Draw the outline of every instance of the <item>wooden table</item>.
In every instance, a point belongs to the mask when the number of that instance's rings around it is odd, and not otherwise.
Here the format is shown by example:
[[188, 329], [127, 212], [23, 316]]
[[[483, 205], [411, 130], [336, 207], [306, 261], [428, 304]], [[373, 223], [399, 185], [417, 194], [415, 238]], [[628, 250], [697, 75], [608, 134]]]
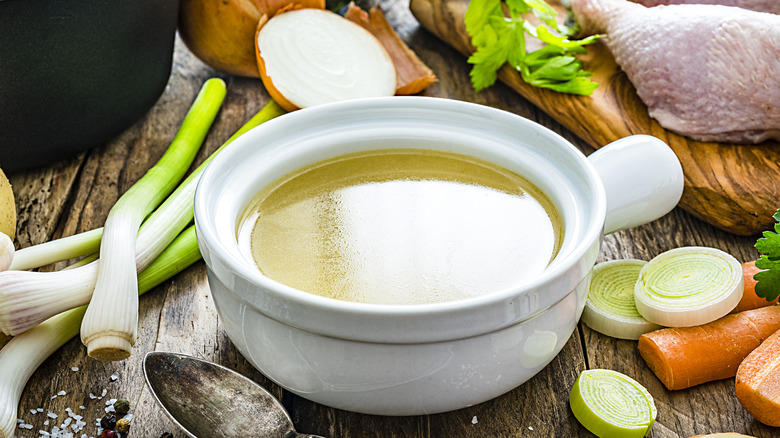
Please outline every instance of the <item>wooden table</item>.
[[[68, 406], [86, 418], [88, 436], [97, 435], [93, 420], [103, 416], [106, 399], [124, 397], [130, 400], [134, 417], [131, 436], [156, 438], [166, 431], [184, 437], [164, 415], [145, 386], [140, 362], [147, 351], [162, 350], [181, 352], [212, 360], [242, 372], [271, 390], [287, 407], [298, 430], [330, 437], [564, 437], [593, 436], [576, 421], [568, 406], [568, 393], [578, 373], [587, 368], [606, 368], [623, 372], [644, 384], [654, 397], [659, 412], [651, 437], [686, 437], [705, 433], [735, 431], [759, 437], [780, 436], [780, 431], [758, 424], [736, 401], [733, 378], [674, 393], [666, 390], [647, 367], [637, 352], [636, 342], [611, 339], [581, 325], [552, 363], [526, 384], [494, 400], [454, 412], [418, 417], [387, 417], [363, 415], [331, 409], [283, 391], [251, 367], [228, 340], [210, 296], [202, 261], [140, 298], [140, 332], [131, 358], [120, 362], [100, 362], [89, 359], [80, 341], [74, 338], [52, 356], [34, 374], [25, 389], [19, 409], [20, 418], [34, 425], [34, 430], [19, 430], [18, 437], [35, 437], [65, 418]], [[259, 80], [228, 76], [204, 66], [178, 40], [170, 84], [153, 109], [138, 123], [108, 143], [71, 159], [43, 168], [10, 175], [19, 213], [17, 247], [23, 247], [101, 226], [114, 202], [162, 155], [204, 79], [220, 75], [228, 82], [228, 97], [197, 161], [212, 152], [269, 99]], [[592, 149], [508, 88], [500, 84], [478, 94], [470, 86], [466, 58], [421, 28], [408, 10], [408, 0], [381, 4], [399, 34], [437, 74], [440, 81], [423, 94], [475, 102], [511, 111], [556, 130], [588, 154]], [[722, 232], [678, 209], [651, 224], [605, 237], [599, 260], [637, 258], [646, 260], [666, 250], [689, 244], [721, 248], [743, 261], [756, 258], [755, 237], [739, 237]], [[45, 427], [47, 410], [60, 416]], [[89, 398], [91, 393], [99, 396], [105, 388], [108, 394], [101, 400]], [[246, 436], [256, 436], [248, 417]], [[41, 407], [44, 413], [29, 413]], [[67, 394], [53, 398], [61, 390]]]

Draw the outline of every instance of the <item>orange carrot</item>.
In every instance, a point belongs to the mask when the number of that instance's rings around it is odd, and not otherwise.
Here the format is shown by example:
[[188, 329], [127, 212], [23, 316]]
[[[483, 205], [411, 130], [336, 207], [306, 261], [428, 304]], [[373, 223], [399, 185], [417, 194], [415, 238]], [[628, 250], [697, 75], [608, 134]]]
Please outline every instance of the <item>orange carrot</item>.
[[754, 438], [756, 437], [730, 432], [726, 432], [724, 433], [716, 433], [704, 435], [697, 435], [690, 438]]
[[755, 288], [757, 281], [753, 279], [754, 275], [762, 270], [755, 266], [755, 261], [742, 263], [744, 283], [744, 290], [742, 299], [731, 313], [735, 313], [767, 306], [778, 303], [778, 298], [768, 302], [765, 298], [756, 295]]
[[759, 421], [767, 425], [776, 427], [780, 426], [780, 373], [780, 331], [776, 331], [748, 355], [742, 362], [737, 370], [735, 388], [737, 398], [747, 412]]
[[764, 340], [780, 328], [780, 304], [727, 315], [713, 322], [698, 326], [678, 328], [666, 328], [647, 333], [641, 336], [638, 341], [639, 352], [649, 367], [666, 387], [671, 390], [679, 390], [707, 382], [735, 376], [738, 368], [743, 359]]
[[396, 95], [408, 95], [417, 94], [437, 81], [436, 76], [428, 66], [424, 64], [414, 52], [401, 39], [389, 23], [380, 9], [373, 7], [368, 13], [358, 6], [351, 3], [344, 17], [364, 27], [378, 39], [386, 49], [392, 60], [396, 69], [397, 79]]

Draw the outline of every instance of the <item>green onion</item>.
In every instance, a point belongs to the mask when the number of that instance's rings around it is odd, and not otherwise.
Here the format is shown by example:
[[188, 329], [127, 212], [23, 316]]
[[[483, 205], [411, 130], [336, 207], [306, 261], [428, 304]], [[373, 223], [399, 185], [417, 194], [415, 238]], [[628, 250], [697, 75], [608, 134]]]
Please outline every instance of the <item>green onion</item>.
[[575, 382], [570, 393], [570, 406], [577, 420], [592, 433], [601, 438], [640, 438], [648, 435], [654, 423], [657, 412], [652, 396], [642, 385], [629, 377], [616, 371], [602, 369], [584, 370]]
[[637, 311], [634, 298], [634, 290], [641, 268], [648, 263], [642, 260], [626, 259], [624, 260], [615, 260], [598, 264], [593, 268], [586, 305], [582, 315], [582, 321], [593, 330], [614, 338], [636, 340], [643, 334], [662, 327], [648, 321]]
[[684, 247], [668, 251], [657, 256], [641, 269], [635, 288], [635, 299], [637, 310], [646, 320], [668, 327], [682, 327], [700, 325], [713, 321], [729, 313], [738, 303], [742, 297], [744, 288], [742, 265], [731, 255], [718, 249], [705, 247]]
[[93, 230], [39, 244], [18, 250], [13, 257], [13, 261], [9, 269], [14, 270], [28, 270], [48, 265], [57, 262], [79, 257], [96, 252], [98, 251], [102, 234], [103, 228], [99, 228]]
[[[55, 316], [27, 331], [11, 339], [0, 351], [0, 426], [0, 438], [10, 438], [14, 436], [19, 401], [23, 389], [32, 374], [47, 358], [66, 342], [77, 335], [87, 307], [81, 306]], [[180, 234], [138, 277], [137, 287], [140, 296], [200, 259], [194, 225]]]
[[[40, 272], [10, 271], [0, 272], [0, 330], [5, 334], [16, 335], [63, 311], [88, 303], [95, 286], [97, 275], [97, 261], [76, 269], [53, 272]], [[285, 113], [276, 102], [272, 101], [248, 121], [229, 139], [197, 168], [143, 224], [138, 233], [136, 247], [136, 265], [139, 270], [150, 263], [168, 244], [172, 238], [192, 221], [193, 215], [194, 192], [203, 170], [215, 155], [236, 138], [252, 128]], [[68, 253], [73, 255], [76, 251]]]
[[195, 158], [218, 112], [226, 93], [225, 83], [220, 79], [213, 78], [206, 81], [181, 125], [174, 140], [159, 161], [117, 201], [108, 214], [101, 240], [97, 282], [82, 324], [81, 337], [89, 356], [102, 360], [121, 360], [127, 358], [136, 339], [138, 318], [138, 304], [136, 258], [136, 237], [143, 219], [152, 212], [178, 184]]
[[15, 257], [15, 250], [13, 242], [9, 236], [4, 233], [0, 232], [0, 271], [4, 271], [8, 269], [12, 264], [12, 262]]

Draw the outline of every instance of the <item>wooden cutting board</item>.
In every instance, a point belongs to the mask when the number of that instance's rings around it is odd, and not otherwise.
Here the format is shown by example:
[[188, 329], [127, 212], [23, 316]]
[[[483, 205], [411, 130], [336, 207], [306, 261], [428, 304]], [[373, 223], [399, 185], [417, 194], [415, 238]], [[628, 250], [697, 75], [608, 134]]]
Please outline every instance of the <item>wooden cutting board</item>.
[[[753, 235], [769, 229], [775, 224], [772, 216], [780, 206], [780, 143], [768, 142], [757, 145], [740, 145], [697, 142], [666, 130], [649, 117], [647, 109], [627, 77], [620, 69], [602, 41], [588, 47], [589, 54], [583, 60], [587, 71], [593, 72], [592, 79], [600, 85], [592, 96], [585, 97], [563, 94], [527, 85], [511, 67], [505, 66], [499, 73], [499, 79], [559, 122], [573, 133], [597, 148], [623, 137], [634, 134], [649, 134], [666, 141], [681, 161], [685, 177], [685, 189], [679, 205], [695, 216], [719, 228], [738, 235]], [[465, 29], [464, 16], [468, 4], [468, 0], [411, 0], [410, 9], [422, 26], [465, 55], [472, 53], [473, 49]], [[551, 2], [563, 18], [567, 13], [559, 2]]]

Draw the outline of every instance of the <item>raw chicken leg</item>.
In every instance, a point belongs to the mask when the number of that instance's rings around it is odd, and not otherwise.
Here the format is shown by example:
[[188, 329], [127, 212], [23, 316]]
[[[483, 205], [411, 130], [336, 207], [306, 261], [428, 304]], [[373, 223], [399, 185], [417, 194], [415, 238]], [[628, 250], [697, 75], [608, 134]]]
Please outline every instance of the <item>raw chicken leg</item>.
[[710, 4], [739, 7], [756, 11], [780, 14], [780, 1], [776, 0], [630, 0], [648, 7], [661, 5], [680, 4]]
[[734, 7], [710, 5], [678, 5], [647, 8], [625, 0], [572, 0], [571, 5], [578, 23], [586, 34], [605, 33], [608, 37], [606, 41], [617, 62], [637, 89], [639, 96], [648, 107], [650, 115], [667, 129], [697, 140], [739, 143], [757, 143], [770, 138], [780, 139], [780, 15], [756, 12]]

